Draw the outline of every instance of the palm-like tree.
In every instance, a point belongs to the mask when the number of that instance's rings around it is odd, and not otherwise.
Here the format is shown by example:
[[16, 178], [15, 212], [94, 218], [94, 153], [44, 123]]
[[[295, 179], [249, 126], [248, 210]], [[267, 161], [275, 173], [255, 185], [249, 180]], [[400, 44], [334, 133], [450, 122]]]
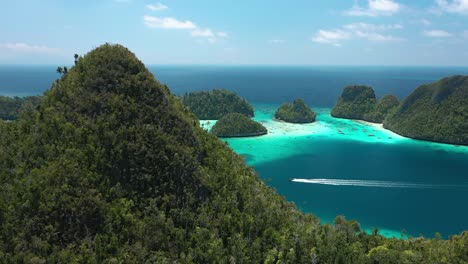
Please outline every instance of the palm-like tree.
[[56, 72], [60, 74], [62, 77], [63, 72], [64, 74], [64, 69], [60, 66], [58, 67], [57, 68]]

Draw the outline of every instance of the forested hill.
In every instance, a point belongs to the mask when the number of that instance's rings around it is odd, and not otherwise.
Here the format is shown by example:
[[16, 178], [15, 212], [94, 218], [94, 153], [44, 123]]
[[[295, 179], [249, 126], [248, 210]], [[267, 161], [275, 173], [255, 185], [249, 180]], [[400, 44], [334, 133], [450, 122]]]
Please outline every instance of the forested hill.
[[360, 85], [354, 85], [345, 87], [342, 94], [339, 98], [337, 103], [332, 110], [331, 114], [333, 117], [363, 120], [376, 123], [382, 123], [389, 114], [394, 112], [394, 111], [399, 105], [399, 101], [397, 97], [393, 95], [385, 95], [379, 100], [376, 99], [375, 93], [372, 87]]
[[448, 240], [419, 238], [407, 240], [386, 239], [377, 234], [367, 235], [361, 231], [358, 223], [345, 221], [341, 216], [337, 218], [334, 225], [319, 225], [318, 219], [311, 215], [303, 214], [260, 181], [253, 170], [245, 165], [244, 161], [215, 136], [202, 130], [193, 114], [164, 86], [158, 82], [133, 53], [119, 45], [104, 44], [77, 60], [77, 64], [60, 79], [54, 83], [37, 108], [28, 108], [17, 122], [0, 122], [0, 249], [0, 263], [462, 263], [468, 259], [468, 232]]
[[201, 91], [185, 94], [182, 98], [184, 103], [199, 119], [206, 120], [219, 120], [225, 115], [231, 113], [240, 113], [249, 117], [254, 117], [254, 112], [253, 107], [243, 98], [231, 91], [223, 89], [215, 89], [211, 91]]
[[418, 88], [406, 98], [394, 113], [388, 117], [384, 125], [387, 128], [405, 136], [418, 139], [447, 143], [463, 145], [468, 145], [468, 76], [452, 76], [430, 84], [424, 85]]
[[309, 106], [305, 103], [303, 99], [296, 99], [291, 103], [284, 103], [276, 110], [275, 115], [275, 119], [282, 120], [286, 122], [295, 123], [313, 123], [316, 119], [316, 115]]
[[216, 122], [216, 124], [212, 127], [211, 132], [219, 137], [247, 137], [264, 135], [268, 133], [267, 129], [263, 125], [256, 121], [252, 120], [248, 117], [239, 113], [229, 113]]

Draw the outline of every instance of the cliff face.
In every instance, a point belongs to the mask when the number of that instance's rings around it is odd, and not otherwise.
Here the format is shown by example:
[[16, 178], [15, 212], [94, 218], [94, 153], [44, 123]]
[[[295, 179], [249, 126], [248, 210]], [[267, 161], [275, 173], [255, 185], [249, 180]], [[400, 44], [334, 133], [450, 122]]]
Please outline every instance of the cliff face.
[[418, 88], [404, 100], [394, 113], [389, 116], [384, 123], [384, 127], [405, 136], [417, 139], [453, 144], [468, 145], [468, 76], [455, 76], [446, 78], [433, 83], [421, 86]]
[[290, 103], [285, 103], [279, 107], [275, 113], [275, 117], [276, 119], [291, 123], [310, 123], [314, 122], [316, 118], [316, 114], [312, 110], [302, 99], [297, 99]]

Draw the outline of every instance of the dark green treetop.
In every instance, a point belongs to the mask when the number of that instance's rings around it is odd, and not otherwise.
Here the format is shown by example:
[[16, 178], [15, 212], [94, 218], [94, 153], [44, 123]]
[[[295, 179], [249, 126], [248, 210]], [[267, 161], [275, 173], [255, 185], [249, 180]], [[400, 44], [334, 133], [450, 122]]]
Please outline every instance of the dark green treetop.
[[310, 123], [315, 121], [316, 115], [309, 106], [305, 103], [303, 99], [296, 99], [291, 103], [285, 103], [280, 106], [275, 113], [275, 119], [282, 120], [286, 122], [295, 123]]
[[345, 87], [336, 105], [332, 110], [331, 115], [335, 117], [353, 119], [364, 119], [365, 114], [372, 112], [375, 107], [376, 103], [376, 98], [374, 90], [370, 86], [357, 85]]
[[240, 113], [250, 117], [254, 117], [254, 111], [252, 106], [244, 99], [232, 92], [224, 89], [215, 89], [211, 91], [202, 91], [185, 94], [182, 99], [185, 105], [187, 105], [192, 112], [201, 120], [217, 120], [229, 113]]
[[377, 102], [374, 109], [371, 112], [364, 114], [363, 119], [364, 120], [371, 122], [378, 123], [382, 123], [388, 115], [394, 111], [398, 107], [400, 102], [399, 101], [397, 97], [393, 95], [385, 95], [379, 100]]
[[453, 144], [468, 145], [468, 76], [457, 75], [451, 77], [445, 78], [433, 83], [421, 86], [408, 96], [404, 100], [394, 113], [387, 118], [384, 123], [385, 127], [395, 132], [408, 137], [419, 139]]
[[14, 97], [13, 98], [4, 96], [0, 96], [0, 119], [5, 120], [15, 120], [19, 118], [22, 110], [28, 106], [35, 107], [40, 104], [41, 96]]
[[237, 137], [258, 136], [262, 135], [267, 134], [267, 129], [261, 124], [249, 118], [242, 114], [236, 113], [229, 113], [216, 122], [211, 131], [214, 134], [219, 137]]

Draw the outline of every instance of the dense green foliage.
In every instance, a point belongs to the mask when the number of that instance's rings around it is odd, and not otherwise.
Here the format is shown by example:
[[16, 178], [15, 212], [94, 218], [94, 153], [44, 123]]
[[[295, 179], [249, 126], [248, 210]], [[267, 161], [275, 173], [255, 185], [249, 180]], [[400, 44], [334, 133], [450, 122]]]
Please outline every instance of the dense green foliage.
[[353, 119], [359, 119], [363, 120], [365, 115], [371, 112], [375, 109], [376, 103], [376, 98], [374, 90], [370, 87], [366, 86], [357, 85], [353, 86], [349, 86], [345, 87], [342, 94], [339, 98], [336, 106], [332, 109], [331, 114], [334, 117]]
[[4, 96], [0, 96], [0, 119], [5, 120], [15, 120], [19, 117], [21, 110], [27, 107], [34, 107], [40, 104], [40, 96], [16, 97], [12, 97], [14, 98]]
[[356, 222], [337, 217], [334, 225], [321, 225], [315, 216], [302, 213], [259, 180], [254, 171], [245, 165], [244, 160], [215, 136], [201, 129], [196, 118], [165, 86], [161, 85], [134, 55], [123, 46], [106, 44], [92, 51], [78, 61], [46, 94], [38, 108], [28, 108], [16, 122], [0, 122], [0, 239], [0, 263], [465, 263], [468, 259], [468, 231], [449, 240], [416, 238], [407, 240], [386, 239], [376, 233], [372, 235], [364, 234]]
[[468, 76], [452, 76], [454, 77], [445, 78], [431, 84], [421, 86], [406, 98], [393, 114], [388, 117], [384, 123], [385, 127], [395, 132], [408, 137], [425, 140], [455, 144], [468, 145]]
[[371, 87], [358, 85], [352, 86], [345, 87], [336, 105], [332, 110], [331, 115], [334, 117], [363, 120], [376, 123], [382, 123], [389, 113], [395, 110], [399, 103], [398, 98], [392, 95], [385, 95], [379, 100], [376, 99], [375, 92]]
[[263, 135], [268, 133], [267, 129], [261, 124], [249, 118], [242, 114], [236, 113], [231, 113], [226, 115], [216, 122], [216, 124], [212, 127], [211, 132], [219, 137], [237, 137], [256, 136]]
[[202, 91], [185, 94], [182, 99], [184, 104], [201, 120], [216, 120], [220, 119], [225, 115], [229, 113], [240, 113], [250, 117], [254, 117], [254, 111], [252, 106], [244, 99], [232, 92], [224, 89], [215, 89], [211, 91]]
[[364, 114], [363, 119], [364, 120], [371, 122], [378, 123], [382, 123], [388, 115], [394, 111], [399, 105], [399, 101], [397, 97], [392, 95], [385, 95], [376, 103], [374, 109], [370, 112]]
[[314, 122], [316, 118], [316, 114], [312, 110], [302, 99], [297, 99], [290, 103], [285, 103], [280, 106], [275, 113], [275, 119], [282, 120], [286, 122], [295, 123], [309, 123]]

